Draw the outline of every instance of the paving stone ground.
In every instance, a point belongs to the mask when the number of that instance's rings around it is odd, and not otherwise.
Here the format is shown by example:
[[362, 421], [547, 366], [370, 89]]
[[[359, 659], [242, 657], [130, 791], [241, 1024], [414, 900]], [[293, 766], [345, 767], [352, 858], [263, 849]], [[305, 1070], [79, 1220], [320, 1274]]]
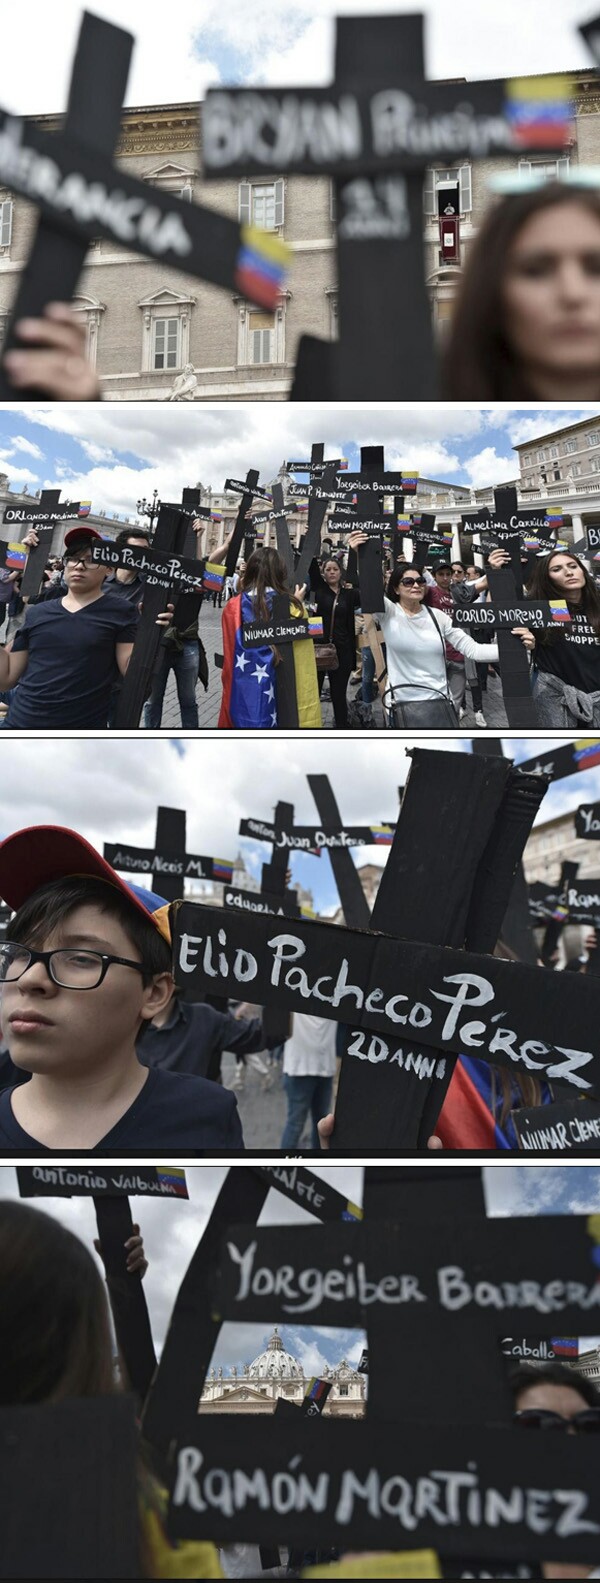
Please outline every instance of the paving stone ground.
[[[202, 639], [207, 653], [209, 673], [209, 686], [207, 692], [198, 683], [197, 694], [200, 729], [213, 729], [217, 727], [221, 696], [221, 671], [214, 665], [214, 654], [222, 652], [221, 627], [221, 611], [205, 601], [202, 608], [200, 627]], [[484, 714], [488, 727], [504, 732], [508, 726], [499, 679], [494, 674], [488, 677], [487, 691], [484, 695]], [[166, 688], [162, 719], [162, 729], [172, 731], [180, 728], [181, 720], [174, 676], [171, 672]], [[323, 723], [324, 729], [334, 729], [333, 716], [326, 680], [322, 700]], [[467, 709], [460, 728], [470, 733], [477, 729], [471, 704], [471, 695], [467, 688]], [[373, 707], [378, 726], [383, 727], [383, 715], [379, 699]], [[359, 695], [359, 689], [350, 687], [349, 699]]]

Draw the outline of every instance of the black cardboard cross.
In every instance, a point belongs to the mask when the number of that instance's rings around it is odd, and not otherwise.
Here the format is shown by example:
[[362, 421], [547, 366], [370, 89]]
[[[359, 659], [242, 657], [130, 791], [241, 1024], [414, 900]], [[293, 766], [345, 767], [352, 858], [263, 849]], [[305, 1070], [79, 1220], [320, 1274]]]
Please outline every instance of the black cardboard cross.
[[295, 574], [298, 587], [306, 584], [313, 559], [319, 555], [321, 540], [321, 532], [327, 509], [330, 491], [336, 487], [337, 460], [324, 462], [324, 443], [314, 442], [311, 448], [311, 481], [304, 492], [308, 497], [308, 515], [307, 530], [300, 547], [300, 551]]
[[[164, 583], [158, 583], [145, 589], [141, 614], [129, 665], [119, 692], [114, 723], [115, 729], [134, 730], [138, 728], [143, 707], [151, 688], [153, 675], [158, 659], [163, 630], [157, 623], [158, 616], [163, 613], [169, 600]], [[161, 503], [151, 550], [176, 558], [183, 548], [189, 528], [189, 512], [180, 505]], [[175, 566], [173, 584], [177, 580]]]
[[384, 448], [380, 446], [362, 446], [360, 474], [347, 472], [339, 479], [339, 488], [351, 494], [356, 491], [357, 499], [351, 520], [332, 518], [331, 527], [339, 527], [339, 522], [346, 523], [350, 530], [363, 531], [363, 522], [369, 535], [368, 542], [358, 548], [358, 577], [362, 610], [364, 614], [382, 611], [384, 598], [383, 577], [383, 536], [386, 526], [383, 510], [384, 500], [400, 488], [405, 493], [416, 493], [416, 475], [385, 471]]
[[255, 469], [249, 469], [244, 482], [232, 479], [226, 480], [225, 491], [242, 494], [235, 522], [231, 541], [228, 547], [225, 562], [225, 574], [230, 577], [235, 571], [245, 535], [246, 518], [255, 497], [270, 499], [268, 492], [258, 486], [259, 471]]
[[[415, 752], [396, 833], [382, 879], [369, 931], [359, 932], [301, 920], [279, 931], [263, 919], [231, 921], [215, 945], [222, 914], [184, 904], [175, 921], [175, 971], [182, 981], [203, 990], [207, 979], [230, 994], [240, 993], [284, 1008], [332, 1018], [352, 1028], [342, 1068], [333, 1144], [346, 1153], [424, 1146], [440, 1109], [456, 1052], [474, 1048], [480, 1058], [519, 1069], [534, 1060], [540, 1073], [584, 1090], [596, 1080], [591, 1034], [596, 1004], [592, 981], [573, 988], [554, 974], [471, 952], [491, 953], [499, 936], [517, 866], [546, 785], [538, 776], [525, 776], [499, 760]], [[490, 1022], [458, 1026], [451, 1011], [444, 1022], [439, 1006], [480, 992], [498, 1005], [488, 1007]], [[424, 860], [432, 827], [452, 831], [443, 892], [439, 886], [439, 864], [428, 870]], [[537, 1030], [524, 1027], [535, 1015]], [[546, 1020], [552, 1002], [554, 1022]], [[566, 1047], [579, 1053], [564, 1057]]]
[[[351, 928], [369, 929], [371, 920], [370, 909], [361, 884], [359, 873], [347, 847], [329, 847], [329, 854], [346, 924]], [[337, 802], [327, 775], [312, 775], [307, 777], [325, 833], [329, 830], [335, 831], [342, 829], [342, 821]]]
[[149, 1197], [172, 1197], [188, 1199], [185, 1177], [167, 1182], [168, 1168], [101, 1168], [17, 1167], [20, 1197], [93, 1197], [100, 1245], [117, 1338], [128, 1381], [141, 1404], [144, 1400], [157, 1367], [148, 1310], [140, 1274], [128, 1272], [125, 1242], [133, 1234], [133, 1220], [129, 1199], [131, 1193]]
[[262, 1168], [241, 1166], [228, 1172], [178, 1293], [157, 1372], [146, 1403], [143, 1420], [143, 1434], [164, 1458], [173, 1438], [195, 1413], [221, 1328], [221, 1321], [215, 1307], [213, 1274], [217, 1264], [222, 1238], [240, 1214], [256, 1225], [270, 1188], [275, 1188], [323, 1220], [342, 1219], [360, 1220], [360, 1209], [299, 1167], [282, 1175], [283, 1168]]
[[[293, 1424], [236, 1423], [234, 1435], [226, 1421], [191, 1416], [183, 1427], [170, 1416], [177, 1449], [171, 1476], [170, 1532], [175, 1538], [212, 1537], [223, 1543], [247, 1540], [304, 1545], [309, 1508], [312, 1544], [337, 1544], [342, 1549], [397, 1548], [399, 1528], [416, 1548], [426, 1544], [450, 1557], [535, 1560], [552, 1545], [552, 1554], [593, 1563], [594, 1537], [600, 1530], [600, 1505], [586, 1449], [562, 1436], [560, 1474], [554, 1447], [548, 1452], [542, 1435], [535, 1446], [535, 1496], [531, 1484], [531, 1439], [511, 1425], [511, 1405], [498, 1341], [509, 1330], [544, 1336], [560, 1325], [578, 1335], [597, 1305], [597, 1240], [593, 1224], [584, 1217], [484, 1219], [476, 1182], [461, 1181], [456, 1211], [452, 1181], [443, 1214], [420, 1209], [418, 1182], [408, 1183], [408, 1203], [399, 1183], [382, 1184], [378, 1214], [368, 1190], [363, 1221], [307, 1227], [228, 1225], [222, 1238], [216, 1275], [205, 1269], [215, 1316], [224, 1321], [366, 1326], [372, 1366], [366, 1422], [351, 1426], [324, 1419], [317, 1434], [297, 1417]], [[564, 1502], [552, 1492], [564, 1490], [572, 1521], [563, 1521]], [[427, 1365], [434, 1354], [441, 1366], [433, 1372]], [[546, 1516], [541, 1533], [537, 1500]]]
[[21, 583], [20, 595], [28, 597], [37, 596], [43, 584], [44, 575], [48, 562], [54, 529], [57, 521], [77, 518], [81, 507], [81, 502], [60, 502], [60, 490], [43, 490], [37, 503], [25, 508], [9, 509], [5, 512], [4, 523], [19, 522], [35, 529], [40, 543], [28, 550], [27, 559]]
[[[437, 395], [436, 359], [425, 279], [422, 196], [425, 168], [439, 158], [444, 162], [539, 151], [543, 141], [522, 124], [516, 132], [506, 83], [495, 82], [447, 84], [426, 82], [422, 16], [368, 16], [337, 18], [334, 82], [332, 89], [216, 89], [208, 92], [203, 119], [203, 153], [207, 176], [222, 180], [225, 175], [257, 176], [277, 170], [282, 174], [334, 176], [336, 212], [340, 340], [336, 346], [305, 336], [301, 341], [292, 399], [430, 400]], [[565, 117], [554, 138], [546, 125], [543, 146], [566, 147], [568, 130]]]
[[[34, 123], [0, 113], [0, 183], [38, 206], [41, 217], [7, 332], [6, 350], [15, 344], [16, 319], [39, 315], [50, 300], [67, 301], [74, 296], [90, 242], [99, 236], [192, 276], [243, 293], [251, 301], [271, 309], [276, 306], [281, 275], [277, 270], [286, 253], [270, 240], [266, 271], [261, 236], [221, 214], [182, 200], [116, 169], [112, 161], [119, 133], [133, 40], [125, 30], [84, 12], [71, 81], [67, 114], [62, 132], [49, 134]], [[0, 400], [16, 399], [14, 388], [0, 369]]]
[[186, 811], [170, 807], [158, 807], [157, 812], [155, 846], [147, 849], [105, 842], [103, 856], [118, 872], [126, 874], [144, 874], [152, 878], [152, 888], [168, 902], [183, 898], [185, 878], [223, 880], [231, 879], [232, 865], [211, 857], [188, 853], [186, 847]]
[[[518, 960], [533, 966], [538, 962], [538, 954], [529, 914], [527, 887], [523, 865], [520, 860], [516, 867], [513, 885], [502, 924], [501, 940], [515, 955]], [[474, 754], [503, 757], [503, 750], [500, 738], [493, 739], [476, 736], [472, 740], [471, 747]]]

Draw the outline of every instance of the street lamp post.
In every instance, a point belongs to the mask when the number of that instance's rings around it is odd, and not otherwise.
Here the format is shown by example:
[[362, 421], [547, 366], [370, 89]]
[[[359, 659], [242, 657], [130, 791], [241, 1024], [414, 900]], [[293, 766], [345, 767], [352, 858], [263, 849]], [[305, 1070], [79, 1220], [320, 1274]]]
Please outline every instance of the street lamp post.
[[147, 503], [145, 497], [137, 501], [137, 510], [139, 514], [148, 518], [152, 533], [154, 530], [155, 522], [158, 516], [161, 506], [161, 502], [158, 498], [158, 492], [155, 488], [152, 501]]

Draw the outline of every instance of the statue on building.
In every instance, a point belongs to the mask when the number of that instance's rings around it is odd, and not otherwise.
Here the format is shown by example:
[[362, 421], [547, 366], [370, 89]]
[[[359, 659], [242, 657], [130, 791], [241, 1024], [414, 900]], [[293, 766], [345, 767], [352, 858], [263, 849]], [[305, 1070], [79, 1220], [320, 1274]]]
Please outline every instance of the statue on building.
[[166, 397], [166, 401], [194, 401], [198, 383], [193, 364], [188, 363], [180, 373], [176, 376], [172, 389]]

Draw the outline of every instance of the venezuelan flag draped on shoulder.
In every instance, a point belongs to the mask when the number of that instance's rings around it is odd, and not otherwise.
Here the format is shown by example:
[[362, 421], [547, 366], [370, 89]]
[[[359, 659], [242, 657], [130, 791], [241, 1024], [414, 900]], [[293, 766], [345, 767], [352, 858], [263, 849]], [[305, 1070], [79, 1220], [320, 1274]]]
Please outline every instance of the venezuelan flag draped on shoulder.
[[[223, 612], [222, 622], [224, 657], [222, 676], [222, 701], [218, 724], [219, 728], [271, 730], [278, 727], [276, 684], [276, 656], [272, 646], [244, 648], [242, 640], [242, 624], [257, 619], [252, 593], [246, 592], [229, 600]], [[304, 639], [293, 643], [293, 648], [299, 723], [301, 729], [320, 728], [322, 723], [313, 643]], [[290, 603], [290, 617], [304, 615], [304, 608], [292, 599]], [[266, 595], [270, 609], [273, 597], [270, 590]]]

